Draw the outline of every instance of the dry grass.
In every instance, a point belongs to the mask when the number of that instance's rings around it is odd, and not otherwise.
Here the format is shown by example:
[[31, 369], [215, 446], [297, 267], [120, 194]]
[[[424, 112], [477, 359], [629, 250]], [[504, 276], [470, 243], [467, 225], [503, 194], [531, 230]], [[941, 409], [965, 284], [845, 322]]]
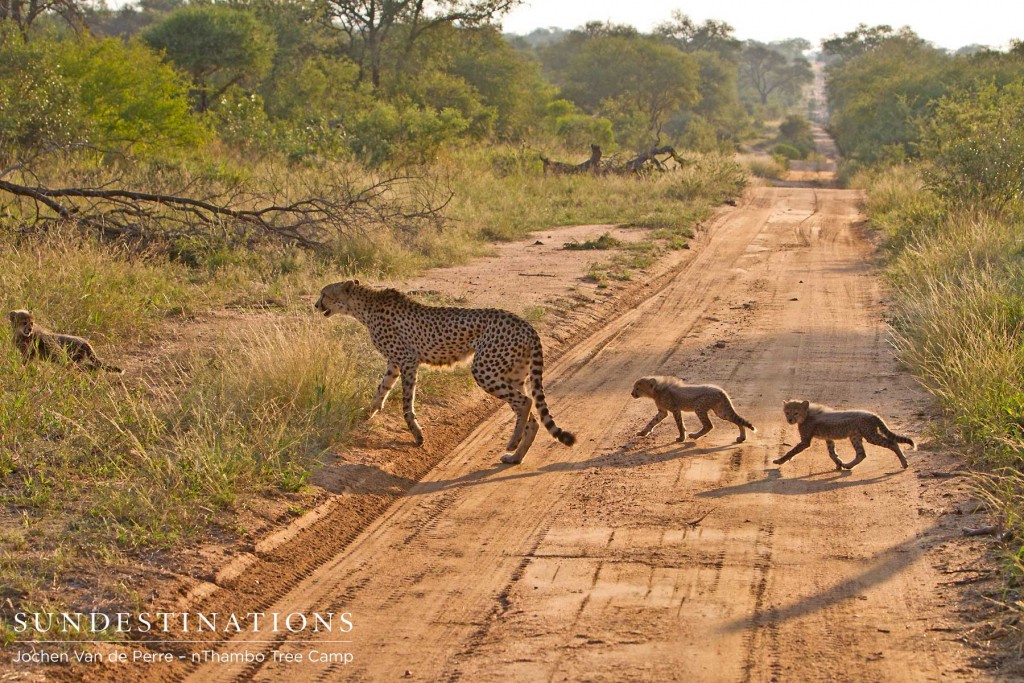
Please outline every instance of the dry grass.
[[755, 177], [767, 179], [780, 179], [787, 170], [787, 166], [784, 161], [772, 156], [752, 154], [738, 156], [737, 160]]
[[[1020, 219], [1008, 214], [994, 215], [983, 210], [949, 209], [923, 187], [914, 169], [901, 167], [858, 179], [869, 191], [868, 208], [872, 222], [887, 232], [892, 256], [888, 271], [896, 299], [895, 336], [901, 358], [940, 401], [947, 417], [946, 434], [963, 448], [983, 475], [982, 484], [1019, 538], [1024, 538], [1024, 393], [1024, 226]], [[1011, 556], [1019, 571], [1024, 573], [1021, 551]]]

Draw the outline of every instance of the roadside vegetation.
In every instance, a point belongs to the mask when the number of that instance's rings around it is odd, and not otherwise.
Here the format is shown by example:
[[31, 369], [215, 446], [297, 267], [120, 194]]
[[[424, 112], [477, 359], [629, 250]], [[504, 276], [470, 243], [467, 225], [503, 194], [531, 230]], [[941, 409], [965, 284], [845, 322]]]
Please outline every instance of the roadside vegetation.
[[[246, 535], [239, 514], [267, 505], [298, 510], [315, 497], [309, 482], [328, 453], [349, 443], [378, 378], [379, 359], [356, 322], [317, 320], [309, 307], [322, 284], [344, 277], [394, 278], [464, 261], [498, 241], [561, 225], [602, 222], [651, 228], [639, 245], [614, 246], [593, 277], [625, 281], [652, 264], [661, 250], [687, 248], [693, 225], [744, 187], [748, 175], [732, 156], [742, 142], [763, 135], [764, 124], [798, 105], [808, 73], [799, 40], [764, 46], [742, 42], [721, 22], [696, 23], [679, 13], [648, 35], [626, 26], [592, 23], [575, 31], [503, 37], [496, 23], [514, 2], [388, 3], [398, 10], [368, 18], [350, 1], [220, 3], [142, 2], [115, 10], [60, 0], [44, 5], [0, 4], [0, 309], [29, 308], [49, 329], [88, 337], [103, 357], [129, 370], [124, 376], [86, 373], [52, 363], [22, 363], [5, 320], [0, 334], [0, 643], [13, 637], [8, 620], [16, 610], [137, 606], [132, 565], [165, 575], [172, 552], [216, 537], [225, 543]], [[544, 175], [540, 155], [578, 164], [595, 143], [614, 164], [666, 143], [681, 152], [681, 167], [642, 174]], [[423, 401], [450, 387], [466, 388], [463, 376], [424, 384]], [[518, 311], [543, 325], [544, 309]]]
[[961, 449], [976, 472], [980, 491], [991, 503], [1000, 523], [1013, 533], [1006, 556], [1016, 583], [1024, 573], [1024, 366], [1024, 48], [1019, 43], [1008, 53], [982, 51], [967, 55], [950, 55], [935, 49], [908, 31], [863, 27], [832, 42], [829, 88], [833, 117], [830, 125], [847, 157], [846, 174], [851, 184], [867, 190], [867, 208], [871, 223], [886, 235], [889, 259], [888, 271], [895, 302], [894, 329], [901, 359], [915, 371], [942, 406], [946, 419], [939, 433]]

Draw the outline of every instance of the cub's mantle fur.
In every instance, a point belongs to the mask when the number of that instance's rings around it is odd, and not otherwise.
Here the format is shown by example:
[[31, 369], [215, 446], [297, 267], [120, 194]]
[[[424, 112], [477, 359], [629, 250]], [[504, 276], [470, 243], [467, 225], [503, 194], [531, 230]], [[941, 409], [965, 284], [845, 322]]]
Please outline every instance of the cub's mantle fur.
[[53, 333], [38, 325], [32, 313], [25, 310], [17, 310], [9, 312], [9, 317], [13, 330], [13, 342], [21, 353], [26, 364], [33, 357], [56, 361], [68, 361], [91, 370], [104, 370], [121, 374], [123, 369], [105, 363], [99, 359], [90, 343], [85, 339], [75, 336]]
[[[860, 410], [839, 411], [803, 400], [784, 402], [784, 413], [788, 424], [798, 424], [801, 441], [783, 456], [774, 460], [773, 464], [783, 464], [810, 446], [814, 437], [825, 439], [830, 457], [838, 470], [851, 469], [862, 461], [866, 456], [862, 441], [888, 448], [896, 454], [903, 468], [908, 468], [908, 463], [898, 443], [904, 443], [916, 450], [916, 444], [911, 438], [893, 433], [876, 413]], [[843, 462], [835, 451], [835, 440], [849, 438], [857, 455], [850, 463]]]
[[688, 435], [695, 440], [705, 435], [714, 428], [707, 411], [712, 411], [719, 417], [737, 425], [740, 433], [735, 442], [740, 443], [746, 440], [745, 427], [756, 433], [756, 428], [748, 421], [737, 414], [727, 393], [720, 387], [713, 385], [689, 385], [676, 378], [667, 376], [642, 377], [635, 382], [632, 392], [632, 398], [648, 397], [654, 399], [658, 412], [655, 416], [637, 435], [646, 437], [670, 412], [674, 416], [679, 432], [678, 442], [685, 441], [686, 436], [681, 414], [683, 410], [696, 413], [702, 425], [702, 430]]

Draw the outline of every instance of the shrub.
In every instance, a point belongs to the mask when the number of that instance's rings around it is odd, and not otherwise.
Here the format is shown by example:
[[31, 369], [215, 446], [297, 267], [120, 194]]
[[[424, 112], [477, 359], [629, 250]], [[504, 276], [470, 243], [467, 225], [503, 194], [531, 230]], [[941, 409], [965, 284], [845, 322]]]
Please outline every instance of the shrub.
[[922, 155], [930, 163], [926, 168], [927, 180], [942, 196], [955, 201], [975, 205], [989, 205], [999, 209], [1024, 197], [1024, 81], [1000, 89], [993, 83], [972, 91], [964, 91], [944, 97], [938, 102], [933, 116], [923, 127]]
[[781, 143], [775, 145], [772, 150], [773, 154], [783, 157], [789, 160], [796, 160], [804, 158], [805, 155], [797, 148], [787, 143]]
[[62, 40], [45, 36], [26, 42], [12, 34], [10, 26], [0, 25], [0, 142], [28, 148], [82, 141], [106, 149], [126, 150], [135, 153], [151, 153], [195, 145], [206, 139], [208, 132], [202, 122], [192, 114], [187, 98], [187, 85], [169, 66], [162, 64], [156, 55], [137, 42], [124, 43], [118, 39], [96, 39], [86, 35], [69, 37]]

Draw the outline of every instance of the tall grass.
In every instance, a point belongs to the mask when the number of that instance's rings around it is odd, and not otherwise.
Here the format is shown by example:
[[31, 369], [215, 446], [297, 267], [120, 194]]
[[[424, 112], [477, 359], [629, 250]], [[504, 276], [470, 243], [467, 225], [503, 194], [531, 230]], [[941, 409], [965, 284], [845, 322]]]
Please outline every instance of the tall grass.
[[[867, 207], [871, 221], [886, 232], [891, 256], [888, 272], [896, 303], [894, 325], [896, 342], [901, 359], [918, 374], [925, 386], [940, 400], [948, 420], [949, 431], [977, 468], [988, 473], [983, 484], [1020, 538], [1024, 538], [1024, 276], [1024, 222], [1018, 214], [946, 206], [922, 184], [914, 168], [900, 167], [858, 178], [868, 191]], [[1013, 555], [1018, 570], [1024, 573], [1023, 551]]]
[[744, 169], [729, 157], [714, 155], [695, 157], [694, 162], [681, 169], [647, 176], [625, 175], [577, 175], [569, 176], [543, 175], [539, 164], [512, 165], [511, 169], [495, 160], [496, 151], [489, 154], [468, 150], [447, 159], [441, 167], [451, 174], [454, 192], [452, 216], [470, 240], [511, 240], [523, 237], [529, 232], [561, 225], [613, 223], [655, 228], [688, 226], [704, 217], [710, 207], [741, 192], [747, 181]]
[[258, 494], [301, 490], [327, 450], [344, 444], [370, 389], [370, 377], [361, 369], [373, 360], [363, 339], [311, 316], [303, 319], [282, 319], [225, 337], [211, 355], [200, 350], [161, 378], [135, 384], [107, 374], [93, 374], [50, 363], [23, 364], [10, 344], [4, 344], [0, 362], [0, 499], [8, 515], [5, 525], [22, 531], [0, 538], [0, 575], [17, 575], [21, 600], [38, 600], [45, 586], [59, 583], [62, 566], [50, 560], [57, 554], [112, 563], [124, 554], [155, 547], [172, 548], [204, 531], [211, 522], [229, 520], [234, 506]]

